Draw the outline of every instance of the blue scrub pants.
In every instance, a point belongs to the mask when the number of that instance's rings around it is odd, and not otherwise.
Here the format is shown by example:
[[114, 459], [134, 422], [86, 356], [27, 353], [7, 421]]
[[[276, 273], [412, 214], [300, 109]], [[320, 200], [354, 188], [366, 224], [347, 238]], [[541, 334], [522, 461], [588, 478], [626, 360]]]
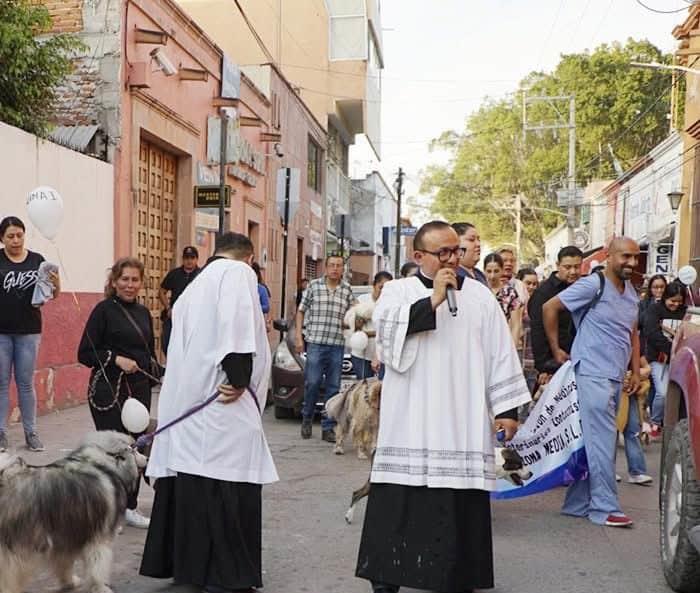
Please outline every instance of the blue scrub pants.
[[621, 386], [620, 382], [595, 376], [581, 374], [577, 368], [576, 377], [584, 441], [589, 470], [588, 477], [569, 485], [562, 510], [563, 514], [587, 518], [595, 524], [603, 525], [610, 514], [622, 515], [618, 499], [615, 470], [616, 442], [617, 438], [616, 417], [616, 402]]

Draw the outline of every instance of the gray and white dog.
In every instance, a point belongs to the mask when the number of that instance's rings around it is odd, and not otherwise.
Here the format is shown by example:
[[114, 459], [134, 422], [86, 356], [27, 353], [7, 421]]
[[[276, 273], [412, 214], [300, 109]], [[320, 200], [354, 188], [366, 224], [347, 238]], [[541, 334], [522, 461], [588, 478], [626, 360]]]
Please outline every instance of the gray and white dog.
[[0, 456], [0, 593], [21, 593], [37, 569], [50, 568], [65, 589], [80, 586], [80, 580], [73, 573], [75, 561], [82, 560], [85, 568], [85, 590], [91, 593], [111, 593], [108, 585], [112, 559], [112, 544], [127, 505], [127, 494], [135, 488], [147, 459], [132, 447], [133, 441], [128, 435], [110, 431], [90, 433], [79, 447], [62, 459], [45, 466], [30, 466], [22, 458], [6, 455]]

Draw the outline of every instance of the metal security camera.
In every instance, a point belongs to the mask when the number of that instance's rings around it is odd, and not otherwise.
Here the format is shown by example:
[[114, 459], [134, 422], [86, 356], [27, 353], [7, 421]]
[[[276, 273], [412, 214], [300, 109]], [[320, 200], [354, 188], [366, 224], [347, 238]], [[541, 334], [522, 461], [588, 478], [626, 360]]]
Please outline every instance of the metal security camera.
[[174, 64], [170, 60], [165, 53], [161, 47], [155, 49], [150, 52], [151, 57], [156, 61], [159, 67], [156, 71], [161, 70], [167, 77], [172, 76], [176, 74], [178, 70]]

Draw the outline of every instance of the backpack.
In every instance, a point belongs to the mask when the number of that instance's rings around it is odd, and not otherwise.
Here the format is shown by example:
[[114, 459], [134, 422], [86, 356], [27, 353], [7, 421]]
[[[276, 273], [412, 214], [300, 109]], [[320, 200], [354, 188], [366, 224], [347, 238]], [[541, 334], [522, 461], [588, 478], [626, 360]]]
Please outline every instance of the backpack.
[[600, 300], [603, 294], [605, 286], [605, 279], [603, 273], [600, 271], [595, 272], [599, 279], [599, 287], [595, 295], [586, 308], [583, 313], [577, 325], [577, 331], [582, 325], [585, 318], [590, 311]]

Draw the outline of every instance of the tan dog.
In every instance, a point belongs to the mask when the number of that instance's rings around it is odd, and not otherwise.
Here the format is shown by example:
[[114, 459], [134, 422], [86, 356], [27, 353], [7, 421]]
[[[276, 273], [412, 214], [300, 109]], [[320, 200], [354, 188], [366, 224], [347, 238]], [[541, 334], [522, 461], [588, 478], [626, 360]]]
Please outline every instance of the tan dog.
[[346, 436], [350, 434], [352, 442], [356, 449], [359, 459], [368, 459], [376, 447], [379, 425], [379, 410], [381, 395], [381, 383], [377, 378], [373, 378], [354, 383], [344, 391], [332, 397], [326, 404], [327, 414], [336, 420], [336, 444], [333, 452], [338, 455], [344, 454], [344, 441]]

